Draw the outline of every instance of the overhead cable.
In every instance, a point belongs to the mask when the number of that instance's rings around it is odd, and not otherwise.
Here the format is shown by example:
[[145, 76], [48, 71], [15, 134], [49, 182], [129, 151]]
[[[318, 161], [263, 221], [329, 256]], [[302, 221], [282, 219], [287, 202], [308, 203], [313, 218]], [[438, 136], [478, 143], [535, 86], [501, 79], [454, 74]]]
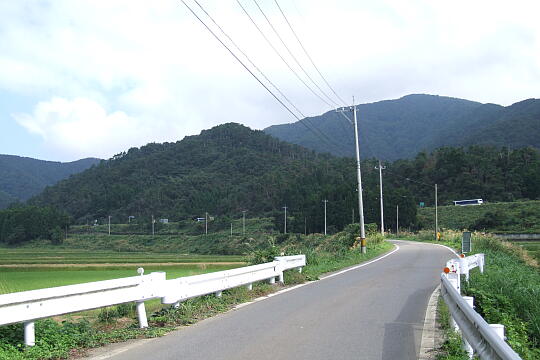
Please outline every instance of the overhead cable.
[[[253, 1], [261, 13], [272, 30], [283, 46], [302, 71], [311, 82], [328, 100], [334, 104], [335, 107], [340, 105], [337, 103], [322, 90], [319, 86], [308, 73], [292, 52], [287, 45], [268, 17], [260, 6], [257, 0], [253, 0]], [[319, 96], [328, 106], [333, 107], [333, 106]]]
[[337, 93], [329, 83], [327, 80], [316, 65], [312, 58], [309, 54], [306, 49], [303, 45], [299, 37], [293, 28], [290, 22], [279, 4], [277, 0], [274, 0], [284, 19], [288, 25], [291, 31], [295, 37], [307, 58], [308, 58], [315, 69], [327, 86], [333, 93], [342, 103], [344, 106], [346, 103]]
[[[257, 81], [262, 86], [295, 118], [305, 126], [309, 130], [321, 139], [323, 138], [328, 144], [336, 146], [334, 142], [325, 134], [319, 130], [315, 128], [311, 128], [301, 119], [262, 82], [249, 68], [217, 35], [196, 13], [186, 2], [185, 0], [180, 0], [186, 7], [209, 32], [213, 35], [216, 40], [221, 43], [234, 58], [252, 75]], [[320, 135], [316, 134], [318, 130]], [[201, 6], [200, 4], [197, 5]]]

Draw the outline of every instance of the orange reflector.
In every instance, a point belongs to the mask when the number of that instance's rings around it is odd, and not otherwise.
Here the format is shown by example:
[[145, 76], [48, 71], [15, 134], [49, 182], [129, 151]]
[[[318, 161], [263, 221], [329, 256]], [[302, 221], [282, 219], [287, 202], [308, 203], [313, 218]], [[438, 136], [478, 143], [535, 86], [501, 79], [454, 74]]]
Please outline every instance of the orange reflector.
[[463, 258], [466, 256], [463, 254], [461, 254], [460, 257]]
[[447, 274], [450, 273], [450, 269], [448, 267], [444, 267], [443, 272]]

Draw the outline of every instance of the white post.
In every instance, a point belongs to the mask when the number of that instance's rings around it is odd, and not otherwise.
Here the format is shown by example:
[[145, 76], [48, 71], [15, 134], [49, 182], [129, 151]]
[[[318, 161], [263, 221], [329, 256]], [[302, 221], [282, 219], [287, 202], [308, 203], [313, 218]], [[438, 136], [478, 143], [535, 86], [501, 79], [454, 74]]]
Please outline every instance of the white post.
[[215, 294], [215, 296], [219, 298], [222, 297], [222, 291], [217, 291]]
[[438, 235], [438, 193], [437, 184], [435, 184], [435, 241], [437, 241], [439, 240]]
[[279, 282], [283, 284], [284, 284], [284, 272], [282, 272], [284, 271], [280, 272], [279, 277]]
[[490, 328], [494, 330], [497, 335], [503, 340], [505, 340], [505, 330], [504, 325], [500, 324], [489, 324]]
[[[463, 347], [464, 349], [467, 353], [470, 359], [474, 358], [473, 357], [474, 351], [472, 347], [468, 342], [467, 340], [463, 338]], [[471, 308], [474, 308], [474, 298], [472, 297], [467, 296], [463, 296], [463, 298], [466, 302]]]
[[35, 344], [35, 326], [33, 321], [29, 321], [31, 322], [25, 322], [24, 325], [24, 341], [26, 346], [34, 346]]
[[485, 255], [483, 254], [477, 254], [478, 258], [479, 256], [478, 262], [481, 274], [482, 273], [484, 272], [484, 267]]
[[178, 309], [180, 306], [181, 301], [178, 301], [174, 303], [173, 306], [175, 309]]
[[379, 166], [374, 168], [379, 170], [380, 190], [380, 206], [381, 226], [381, 235], [385, 236], [384, 235], [384, 217], [383, 202], [383, 198], [382, 179], [382, 170], [387, 168], [386, 167], [382, 167], [380, 160], [379, 161]]
[[324, 204], [324, 235], [327, 235], [327, 213], [326, 208], [328, 200], [323, 200]]
[[145, 305], [142, 301], [140, 302], [136, 302], [136, 309], [138, 317], [139, 322], [139, 326], [142, 330], [142, 328], [146, 328], [148, 327], [148, 323], [145, 309]]
[[253, 289], [253, 285], [254, 284], [250, 283], [246, 285], [247, 290], [251, 291]]
[[268, 279], [269, 284], [275, 284], [275, 277], [270, 277], [272, 278]]
[[366, 241], [364, 220], [363, 201], [363, 192], [361, 176], [361, 169], [359, 149], [359, 141], [357, 121], [356, 107], [357, 106], [353, 104], [354, 123], [355, 143], [356, 150], [357, 170], [358, 191], [359, 207], [360, 229], [361, 253], [366, 253]]
[[[459, 285], [459, 274], [457, 273], [449, 273], [448, 275], [447, 273], [447, 278], [452, 286], [460, 293]], [[459, 331], [459, 328], [453, 317], [450, 317], [450, 324], [454, 331]]]
[[396, 236], [399, 235], [399, 205], [396, 205]]
[[460, 274], [464, 274], [467, 282], [469, 281], [469, 266], [468, 261], [464, 258], [460, 257], [459, 260], [459, 270]]

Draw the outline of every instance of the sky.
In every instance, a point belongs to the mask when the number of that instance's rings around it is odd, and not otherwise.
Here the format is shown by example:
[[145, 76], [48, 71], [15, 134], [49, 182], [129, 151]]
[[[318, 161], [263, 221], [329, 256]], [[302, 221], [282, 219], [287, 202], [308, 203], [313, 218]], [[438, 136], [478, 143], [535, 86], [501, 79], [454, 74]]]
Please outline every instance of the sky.
[[[255, 129], [297, 121], [212, 35], [181, 1], [111, 0], [104, 1], [78, 0], [0, 0], [0, 153], [58, 161], [71, 161], [87, 157], [109, 158], [123, 151], [152, 142], [173, 142], [225, 122], [238, 122]], [[540, 97], [540, 2], [533, 0], [497, 1], [373, 0], [197, 0], [184, 0], [265, 85], [275, 93], [298, 117], [319, 115], [345, 103], [365, 103], [398, 98], [411, 93], [423, 93], [455, 97], [507, 106], [524, 99]], [[244, 7], [285, 61], [274, 52], [238, 4]], [[224, 36], [200, 8], [199, 3], [229, 37]], [[290, 104], [266, 81], [265, 76], [285, 95]], [[273, 26], [290, 51], [285, 48], [269, 24]], [[283, 14], [302, 43], [297, 41]], [[301, 44], [317, 67], [313, 67]], [[238, 49], [249, 57], [249, 62]]]

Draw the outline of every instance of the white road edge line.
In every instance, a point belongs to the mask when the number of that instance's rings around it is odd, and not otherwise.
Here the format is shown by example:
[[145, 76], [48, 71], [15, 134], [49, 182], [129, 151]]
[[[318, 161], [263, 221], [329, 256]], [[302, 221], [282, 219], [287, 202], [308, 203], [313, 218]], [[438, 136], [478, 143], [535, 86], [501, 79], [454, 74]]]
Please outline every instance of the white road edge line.
[[440, 285], [438, 285], [433, 292], [430, 297], [427, 307], [424, 322], [418, 360], [430, 360], [435, 358], [429, 354], [434, 351], [436, 343], [435, 342], [437, 329], [436, 328], [436, 317], [438, 301], [440, 293]]
[[278, 291], [269, 294], [252, 300], [252, 301], [240, 304], [232, 308], [232, 310], [239, 309], [246, 306], [269, 298], [278, 295], [318, 282], [353, 270], [366, 266], [375, 262], [383, 259], [392, 254], [401, 248], [396, 244], [392, 244], [395, 246], [395, 249], [388, 253], [384, 255], [372, 260], [346, 269], [320, 278], [320, 279], [315, 281], [311, 281], [294, 286]]

